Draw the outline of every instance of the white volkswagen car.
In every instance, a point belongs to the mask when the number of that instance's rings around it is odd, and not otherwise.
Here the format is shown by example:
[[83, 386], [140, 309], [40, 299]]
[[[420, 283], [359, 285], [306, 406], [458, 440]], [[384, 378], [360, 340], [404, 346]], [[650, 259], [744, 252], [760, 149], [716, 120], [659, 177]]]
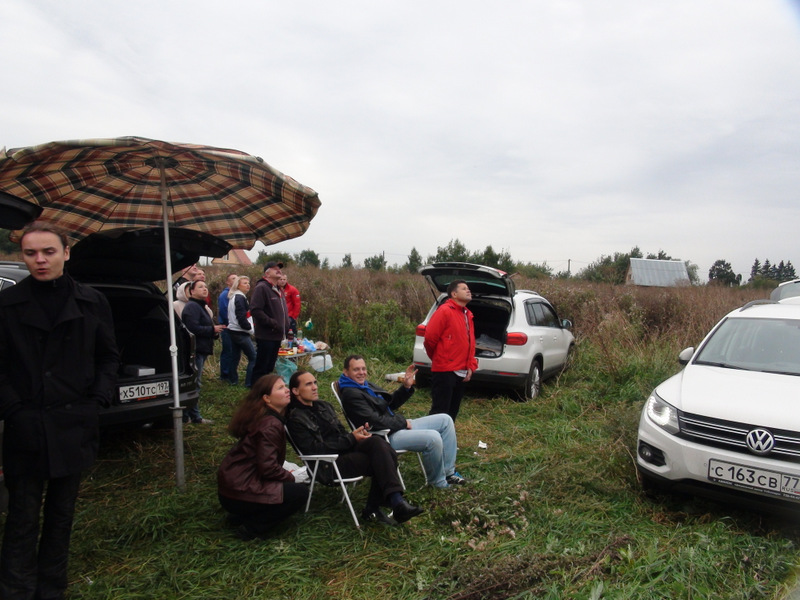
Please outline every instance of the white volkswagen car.
[[697, 350], [686, 348], [678, 357], [684, 369], [655, 388], [647, 400], [641, 414], [638, 432], [637, 464], [644, 486], [693, 492], [714, 497], [737, 498], [756, 505], [780, 504], [800, 508], [800, 347], [800, 304], [788, 299], [780, 302], [755, 301], [733, 311], [723, 318], [706, 337]]
[[516, 389], [521, 400], [530, 400], [538, 395], [543, 380], [559, 373], [566, 367], [574, 344], [571, 321], [559, 319], [555, 309], [544, 297], [531, 290], [517, 290], [511, 277], [503, 271], [489, 267], [467, 263], [443, 262], [422, 267], [419, 271], [431, 285], [435, 299], [424, 321], [416, 327], [413, 361], [419, 372], [418, 379], [423, 381], [430, 375], [431, 363], [423, 344], [426, 326], [433, 313], [447, 298], [445, 291], [450, 281], [465, 280], [473, 294], [468, 307], [474, 316], [478, 368], [471, 379], [476, 382], [492, 383]]

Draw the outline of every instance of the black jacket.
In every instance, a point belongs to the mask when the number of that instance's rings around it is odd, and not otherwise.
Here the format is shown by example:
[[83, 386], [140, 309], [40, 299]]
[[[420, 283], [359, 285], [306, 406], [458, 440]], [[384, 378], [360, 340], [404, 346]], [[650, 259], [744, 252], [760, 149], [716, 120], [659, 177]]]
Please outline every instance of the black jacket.
[[33, 474], [44, 478], [59, 477], [77, 473], [91, 465], [96, 457], [98, 442], [98, 408], [110, 405], [116, 381], [119, 357], [115, 341], [111, 309], [104, 295], [65, 276], [62, 282], [71, 288], [58, 318], [53, 322], [35, 298], [37, 283], [30, 277], [0, 293], [0, 418], [5, 419], [3, 446], [5, 474], [12, 475]]
[[283, 293], [262, 277], [254, 286], [250, 301], [250, 311], [254, 321], [255, 329], [255, 338], [270, 341], [279, 341], [285, 338], [290, 327], [290, 320], [287, 307]]
[[370, 394], [365, 390], [352, 387], [341, 387], [339, 392], [345, 414], [356, 428], [368, 422], [373, 430], [389, 429], [391, 433], [407, 428], [406, 418], [396, 412], [414, 393], [414, 387], [407, 388], [402, 386], [391, 394], [367, 381], [368, 386], [376, 393], [377, 397]]
[[214, 323], [206, 308], [205, 302], [191, 297], [181, 313], [181, 319], [186, 327], [195, 337], [195, 347], [198, 354], [208, 356], [214, 353], [214, 340], [217, 335], [214, 329]]
[[[345, 454], [354, 450], [356, 443], [355, 437], [345, 429], [339, 420], [335, 410], [330, 404], [324, 401], [316, 400], [309, 406], [293, 402], [288, 414], [287, 425], [292, 441], [302, 454]], [[333, 479], [333, 469], [329, 463], [324, 463], [320, 466], [318, 477], [323, 483], [330, 484]]]

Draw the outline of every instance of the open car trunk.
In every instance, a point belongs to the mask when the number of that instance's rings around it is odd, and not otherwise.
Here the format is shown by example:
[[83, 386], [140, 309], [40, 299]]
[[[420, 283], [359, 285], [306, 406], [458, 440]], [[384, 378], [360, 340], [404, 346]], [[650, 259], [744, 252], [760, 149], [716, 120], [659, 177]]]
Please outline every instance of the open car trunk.
[[105, 295], [112, 310], [116, 339], [120, 355], [117, 390], [113, 401], [113, 410], [100, 411], [101, 425], [111, 425], [136, 421], [170, 421], [173, 398], [171, 391], [172, 368], [170, 350], [169, 318], [176, 319], [176, 341], [178, 348], [179, 385], [182, 398], [190, 405], [196, 402], [195, 370], [193, 365], [194, 339], [176, 317], [165, 296], [153, 284], [133, 283], [99, 283], [90, 281], [85, 282]]
[[[152, 370], [159, 378], [171, 374], [171, 359], [169, 351], [169, 319], [173, 313], [167, 310], [166, 298], [159, 299], [151, 294], [147, 294], [128, 288], [104, 286], [93, 286], [105, 294], [110, 304], [114, 317], [115, 333], [121, 359], [120, 377], [136, 376], [143, 377], [140, 371]], [[190, 361], [191, 339], [184, 327], [180, 327], [177, 339], [180, 376], [191, 372]]]
[[510, 323], [515, 285], [506, 272], [494, 268], [469, 263], [449, 262], [441, 262], [422, 267], [419, 272], [425, 277], [435, 294], [439, 295], [437, 301], [437, 307], [447, 300], [446, 290], [451, 281], [464, 280], [468, 285], [472, 293], [472, 299], [468, 309], [473, 313], [476, 343], [476, 357], [496, 358], [502, 356], [508, 327]]
[[511, 304], [504, 299], [478, 298], [471, 301], [468, 309], [473, 313], [476, 343], [475, 357], [495, 358], [502, 356], [507, 330], [510, 322], [511, 310]]

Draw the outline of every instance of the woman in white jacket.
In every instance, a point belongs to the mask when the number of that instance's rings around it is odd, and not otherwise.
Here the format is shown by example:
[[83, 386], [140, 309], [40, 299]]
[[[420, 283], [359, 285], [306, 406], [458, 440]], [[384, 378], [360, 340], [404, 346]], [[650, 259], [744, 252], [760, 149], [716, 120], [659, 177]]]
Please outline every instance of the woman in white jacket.
[[256, 350], [250, 336], [254, 333], [252, 322], [250, 318], [249, 303], [245, 294], [250, 291], [250, 279], [246, 276], [239, 276], [234, 279], [230, 287], [228, 310], [228, 331], [231, 341], [231, 351], [227, 372], [233, 385], [238, 384], [239, 378], [238, 370], [241, 354], [244, 353], [248, 360], [245, 381], [245, 387], [250, 388], [252, 384], [252, 375], [256, 357]]

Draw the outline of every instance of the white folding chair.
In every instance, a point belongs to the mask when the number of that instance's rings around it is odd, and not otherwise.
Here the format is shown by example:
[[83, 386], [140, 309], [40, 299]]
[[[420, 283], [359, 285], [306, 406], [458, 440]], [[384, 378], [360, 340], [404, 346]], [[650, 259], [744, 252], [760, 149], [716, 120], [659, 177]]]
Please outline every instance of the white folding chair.
[[287, 439], [297, 455], [311, 473], [309, 494], [304, 512], [308, 512], [315, 484], [319, 466], [323, 463], [330, 463], [335, 473], [333, 484], [338, 484], [342, 491], [342, 501], [347, 503], [351, 515], [357, 528], [361, 528], [348, 493], [347, 484], [354, 484], [364, 479], [364, 476], [359, 476], [344, 478], [341, 474], [336, 463], [339, 454], [302, 454], [292, 439], [288, 429], [285, 425]]
[[[350, 420], [344, 408], [339, 392], [338, 381], [335, 380], [331, 382], [331, 389], [334, 396], [337, 400], [347, 423], [350, 426], [351, 430], [355, 429], [354, 423]], [[370, 432], [375, 435], [381, 436], [389, 442], [388, 435], [389, 437], [390, 430], [386, 429], [380, 430], [371, 430]], [[420, 453], [416, 453], [425, 480], [427, 483], [427, 478], [425, 469], [421, 454]], [[406, 487], [398, 467], [398, 475], [402, 484], [404, 489]], [[399, 455], [409, 452], [409, 450], [402, 449], [404, 450], [394, 450]]]

